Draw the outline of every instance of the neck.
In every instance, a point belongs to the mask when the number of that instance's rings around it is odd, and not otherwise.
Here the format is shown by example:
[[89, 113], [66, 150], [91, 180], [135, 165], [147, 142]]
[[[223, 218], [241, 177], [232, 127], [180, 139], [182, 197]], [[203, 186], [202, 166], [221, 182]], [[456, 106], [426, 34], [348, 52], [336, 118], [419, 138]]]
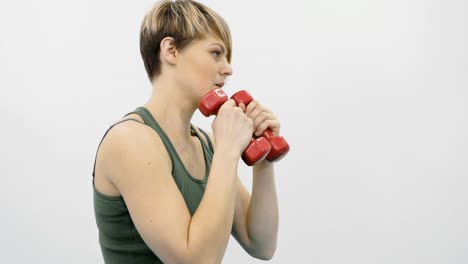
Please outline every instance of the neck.
[[191, 139], [191, 135], [190, 126], [192, 117], [197, 108], [198, 105], [193, 102], [183, 91], [183, 90], [172, 82], [168, 82], [163, 79], [159, 79], [153, 82], [153, 92], [149, 101], [144, 105], [151, 113], [166, 133], [174, 142], [183, 144]]

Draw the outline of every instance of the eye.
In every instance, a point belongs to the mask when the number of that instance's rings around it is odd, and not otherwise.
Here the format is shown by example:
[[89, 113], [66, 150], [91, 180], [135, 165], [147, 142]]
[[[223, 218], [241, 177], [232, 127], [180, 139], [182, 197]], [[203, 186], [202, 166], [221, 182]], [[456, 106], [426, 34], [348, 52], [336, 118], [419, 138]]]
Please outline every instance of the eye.
[[222, 52], [218, 50], [214, 51], [211, 53], [214, 54], [215, 57], [218, 58], [221, 56]]

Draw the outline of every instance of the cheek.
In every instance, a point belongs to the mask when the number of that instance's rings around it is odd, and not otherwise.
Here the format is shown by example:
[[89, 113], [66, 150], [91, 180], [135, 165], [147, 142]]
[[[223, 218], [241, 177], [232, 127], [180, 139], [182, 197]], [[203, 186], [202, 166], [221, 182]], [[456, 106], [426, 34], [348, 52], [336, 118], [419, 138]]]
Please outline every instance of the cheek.
[[187, 57], [183, 60], [183, 64], [181, 66], [182, 71], [179, 73], [181, 74], [180, 78], [184, 79], [183, 84], [184, 86], [193, 87], [190, 89], [194, 89], [200, 92], [205, 92], [209, 89], [212, 89], [214, 86], [214, 82], [216, 78], [216, 63], [212, 61], [212, 58], [203, 54], [194, 54], [193, 56]]
[[190, 74], [199, 82], [205, 83], [214, 81], [213, 80], [213, 73], [215, 72], [212, 65], [213, 63], [206, 60], [196, 60], [195, 62], [194, 60], [191, 69], [192, 73]]

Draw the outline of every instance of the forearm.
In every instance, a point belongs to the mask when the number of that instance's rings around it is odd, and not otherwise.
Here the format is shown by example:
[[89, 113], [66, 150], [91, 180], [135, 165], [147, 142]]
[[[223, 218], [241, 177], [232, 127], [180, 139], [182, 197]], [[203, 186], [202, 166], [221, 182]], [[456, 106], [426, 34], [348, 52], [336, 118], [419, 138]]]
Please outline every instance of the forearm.
[[[220, 263], [224, 255], [229, 240], [232, 227], [235, 201], [235, 182], [237, 170], [237, 165], [239, 158], [232, 155], [216, 155], [212, 159], [212, 164], [208, 180], [203, 198], [197, 210], [193, 216], [190, 223], [188, 233], [188, 247], [191, 253], [191, 256], [203, 263]], [[217, 151], [218, 154], [222, 153], [222, 151]]]
[[251, 200], [248, 212], [247, 228], [253, 250], [255, 252], [260, 255], [261, 258], [271, 258], [276, 248], [279, 218], [277, 197], [274, 176], [274, 169], [272, 163], [264, 161], [253, 167], [253, 180]]

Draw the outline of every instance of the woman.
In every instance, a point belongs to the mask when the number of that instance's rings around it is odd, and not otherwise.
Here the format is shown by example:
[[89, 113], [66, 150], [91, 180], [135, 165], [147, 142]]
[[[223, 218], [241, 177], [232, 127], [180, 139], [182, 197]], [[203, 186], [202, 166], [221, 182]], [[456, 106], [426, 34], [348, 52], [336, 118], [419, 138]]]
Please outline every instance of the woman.
[[140, 47], [145, 67], [153, 88], [153, 94], [146, 103], [117, 122], [105, 133], [97, 152], [93, 176], [95, 216], [98, 227], [101, 249], [106, 263], [221, 263], [231, 233], [251, 256], [261, 259], [271, 259], [276, 249], [278, 222], [278, 209], [274, 178], [273, 164], [263, 161], [253, 166], [253, 179], [252, 196], [246, 189], [237, 175], [237, 166], [242, 152], [249, 143], [253, 133], [259, 135], [267, 128], [277, 135], [281, 124], [272, 113], [255, 100], [246, 107], [242, 104], [237, 107], [232, 99], [223, 104], [212, 124], [213, 133], [206, 133], [191, 124], [191, 119], [201, 98], [209, 91], [222, 86], [228, 76], [233, 75], [230, 64], [231, 52], [231, 40], [228, 26], [218, 14], [200, 3], [183, 1], [160, 1], [146, 15], [141, 26]]

